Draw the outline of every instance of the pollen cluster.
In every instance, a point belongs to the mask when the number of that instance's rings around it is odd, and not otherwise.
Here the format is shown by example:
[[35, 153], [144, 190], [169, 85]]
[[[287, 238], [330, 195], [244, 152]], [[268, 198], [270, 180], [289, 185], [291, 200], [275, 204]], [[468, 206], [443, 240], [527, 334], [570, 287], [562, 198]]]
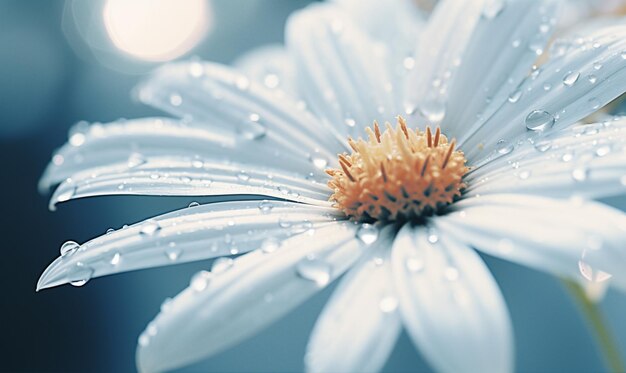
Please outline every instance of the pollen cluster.
[[399, 116], [395, 129], [387, 122], [385, 131], [381, 133], [378, 123], [374, 122], [373, 128], [366, 128], [368, 139], [348, 140], [353, 152], [338, 155], [340, 168], [325, 170], [332, 178], [327, 184], [334, 192], [330, 198], [338, 208], [355, 221], [383, 221], [412, 220], [433, 214], [441, 208], [451, 203], [458, 197], [465, 186], [462, 179], [468, 170], [464, 154], [455, 148], [455, 141], [449, 142], [438, 127], [433, 134], [429, 126], [424, 132], [407, 128], [405, 120]]

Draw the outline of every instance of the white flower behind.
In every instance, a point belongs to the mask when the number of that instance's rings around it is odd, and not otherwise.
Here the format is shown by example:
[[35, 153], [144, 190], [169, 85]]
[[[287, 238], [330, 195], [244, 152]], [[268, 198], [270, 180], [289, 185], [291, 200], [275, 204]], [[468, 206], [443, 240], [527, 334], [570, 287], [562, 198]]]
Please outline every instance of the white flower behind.
[[[626, 289], [624, 241], [626, 237], [626, 215], [591, 199], [623, 193], [626, 188], [626, 119], [611, 118], [601, 124], [576, 124], [626, 91], [626, 25], [599, 27], [556, 43], [546, 64], [532, 66], [545, 49], [556, 24], [557, 1], [442, 1], [425, 24], [419, 14], [407, 11], [405, 2], [347, 1], [312, 6], [293, 15], [286, 27], [286, 48], [270, 47], [237, 61], [242, 72], [222, 65], [197, 61], [165, 65], [136, 89], [139, 99], [181, 119], [153, 118], [75, 127], [68, 142], [54, 157], [41, 182], [42, 189], [60, 183], [51, 200], [51, 205], [82, 197], [115, 194], [179, 195], [256, 195], [280, 198], [284, 201], [235, 201], [195, 206], [153, 218], [94, 239], [82, 245], [69, 244], [41, 276], [38, 289], [69, 283], [80, 285], [92, 278], [125, 271], [220, 257], [210, 270], [195, 274], [188, 288], [168, 303], [140, 337], [136, 360], [141, 371], [161, 371], [180, 367], [229, 348], [275, 321], [347, 271], [312, 332], [305, 361], [309, 372], [381, 370], [403, 326], [435, 370], [442, 371], [513, 371], [512, 323], [497, 284], [475, 249], [569, 279], [609, 280], [619, 289]], [[435, 213], [407, 222], [353, 223], [328, 200], [333, 191], [327, 186], [326, 168], [343, 169], [335, 155], [351, 151], [348, 137], [362, 137], [375, 120], [392, 121], [398, 115], [406, 116], [409, 126], [439, 125], [444, 134], [455, 139], [471, 170], [465, 176], [461, 198]]]

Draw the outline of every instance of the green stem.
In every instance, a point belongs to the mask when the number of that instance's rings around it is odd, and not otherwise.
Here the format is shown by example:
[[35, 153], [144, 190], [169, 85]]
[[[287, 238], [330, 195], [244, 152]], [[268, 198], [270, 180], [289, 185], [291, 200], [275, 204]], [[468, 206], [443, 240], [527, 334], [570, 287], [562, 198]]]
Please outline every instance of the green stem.
[[588, 298], [582, 286], [576, 282], [568, 280], [562, 280], [565, 286], [576, 302], [591, 328], [608, 368], [613, 372], [625, 372], [625, 366], [617, 346], [617, 344], [598, 306]]

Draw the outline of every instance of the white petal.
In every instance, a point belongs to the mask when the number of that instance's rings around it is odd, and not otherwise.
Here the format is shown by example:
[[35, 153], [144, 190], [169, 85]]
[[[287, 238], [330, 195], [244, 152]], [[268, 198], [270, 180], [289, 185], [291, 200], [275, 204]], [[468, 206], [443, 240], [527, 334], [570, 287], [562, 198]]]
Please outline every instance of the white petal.
[[279, 198], [317, 205], [329, 206], [330, 191], [323, 180], [317, 181], [300, 175], [264, 167], [253, 168], [248, 166], [234, 163], [221, 163], [203, 162], [196, 158], [192, 160], [171, 157], [161, 158], [154, 158], [142, 158], [142, 164], [129, 168], [127, 163], [117, 164], [85, 170], [65, 180], [56, 190], [50, 200], [50, 209], [54, 210], [57, 203], [85, 197], [108, 195], [140, 195], [183, 196], [234, 195], [258, 195]]
[[297, 98], [299, 95], [295, 82], [296, 78], [296, 66], [283, 45], [267, 45], [262, 47], [256, 48], [240, 57], [233, 63], [241, 72], [260, 83], [271, 90], [283, 91], [292, 98]]
[[612, 278], [612, 284], [626, 291], [626, 276], [623, 270], [626, 266], [626, 253], [623, 246], [626, 241], [626, 215], [622, 212], [594, 202], [557, 200], [533, 196], [500, 194], [471, 198], [454, 203], [458, 211], [438, 218], [436, 224], [439, 230], [491, 255], [500, 257], [559, 276], [575, 279], [586, 278], [590, 281], [602, 282]]
[[446, 116], [442, 124], [445, 133], [454, 136], [466, 135], [471, 123], [475, 122], [477, 117], [488, 117], [503, 104], [507, 102], [510, 95], [528, 74], [532, 65], [538, 59], [538, 53], [543, 53], [544, 48], [553, 33], [557, 6], [557, 2], [552, 0], [522, 0], [501, 2], [501, 9], [486, 9], [475, 28], [468, 43], [460, 65], [449, 87], [449, 96], [447, 104]]
[[329, 4], [311, 6], [291, 16], [288, 22], [286, 33], [287, 47], [297, 63], [298, 68], [299, 88], [313, 111], [327, 123], [333, 126], [339, 137], [344, 138], [348, 134], [361, 135], [364, 127], [371, 126], [375, 119], [391, 119], [398, 114], [391, 92], [398, 87], [392, 87], [391, 77], [388, 71], [388, 50], [384, 45], [375, 43], [364, 34], [338, 6]]
[[491, 115], [475, 124], [459, 141], [469, 159], [476, 159], [483, 149], [491, 151], [500, 139], [511, 140], [533, 128], [547, 130], [552, 127], [561, 128], [569, 126], [593, 113], [626, 91], [626, 26], [621, 25], [597, 29], [576, 39], [558, 42], [556, 49], [551, 53], [554, 57], [527, 78], [519, 87], [521, 95], [515, 103], [506, 102]]
[[140, 338], [137, 354], [137, 363], [140, 370], [148, 372], [170, 370], [215, 354], [251, 336], [300, 304], [345, 271], [361, 254], [360, 241], [354, 238], [354, 225], [335, 224], [327, 228], [316, 230], [312, 235], [306, 234], [299, 235], [283, 242], [281, 248], [269, 254], [258, 251], [253, 252], [236, 259], [231, 267], [218, 273], [214, 272], [207, 283], [199, 287], [193, 284], [171, 301], [166, 309], [159, 314]]
[[578, 125], [568, 128], [552, 131], [542, 136], [525, 135], [517, 141], [502, 143], [499, 149], [493, 152], [492, 157], [465, 178], [469, 186], [465, 192], [469, 196], [499, 193], [511, 193], [534, 194], [553, 197], [561, 197], [580, 196], [590, 198], [597, 198], [620, 194], [626, 192], [626, 119], [615, 117], [601, 123]]
[[285, 237], [327, 225], [339, 218], [335, 209], [314, 207], [287, 202], [271, 201], [247, 201], [207, 204], [189, 208], [156, 217], [95, 238], [56, 259], [43, 273], [37, 286], [37, 290], [67, 283], [128, 271], [200, 260], [242, 253], [262, 247], [275, 249]]
[[328, 131], [321, 131], [319, 121], [308, 112], [299, 107], [294, 99], [284, 94], [280, 95], [242, 74], [226, 66], [207, 62], [176, 63], [168, 64], [156, 70], [150, 78], [137, 88], [139, 100], [186, 120], [233, 132], [246, 140], [252, 139], [263, 143], [264, 147], [277, 147], [277, 149], [288, 149], [306, 158], [308, 154], [318, 151], [327, 157], [335, 157], [337, 150], [342, 150], [341, 143], [334, 139]]
[[431, 124], [440, 122], [445, 112], [445, 102], [447, 95], [447, 85], [461, 61], [469, 39], [487, 1], [483, 0], [469, 1], [445, 0], [440, 2], [431, 15], [419, 39], [415, 59], [414, 67], [406, 80], [404, 88], [405, 94], [404, 110], [407, 115], [421, 115]]
[[285, 148], [267, 146], [265, 143], [233, 136], [225, 131], [176, 121], [164, 118], [145, 118], [133, 120], [122, 120], [106, 124], [95, 123], [90, 126], [86, 123], [82, 123], [70, 132], [69, 142], [56, 153], [40, 182], [42, 191], [76, 174], [104, 166], [125, 163], [131, 168], [142, 164], [147, 157], [186, 157], [196, 164], [204, 162], [221, 163], [226, 160], [258, 168], [273, 165], [277, 168], [306, 175], [324, 176], [323, 169], [326, 163], [330, 164], [336, 157], [326, 158], [318, 152], [312, 153], [308, 159], [300, 153], [295, 153]]
[[436, 242], [426, 228], [411, 228], [407, 226], [400, 231], [392, 249], [394, 283], [400, 299], [400, 311], [409, 335], [432, 366], [439, 372], [511, 372], [513, 368], [513, 343], [511, 322], [504, 300], [496, 283], [483, 261], [472, 249], [449, 238], [447, 231], [442, 231]]
[[362, 258], [340, 283], [316, 323], [308, 344], [305, 362], [308, 372], [379, 372], [392, 351], [401, 329], [400, 317], [397, 311], [398, 302], [391, 280], [391, 267], [389, 257], [392, 235], [383, 231], [377, 241], [368, 250], [368, 254]]

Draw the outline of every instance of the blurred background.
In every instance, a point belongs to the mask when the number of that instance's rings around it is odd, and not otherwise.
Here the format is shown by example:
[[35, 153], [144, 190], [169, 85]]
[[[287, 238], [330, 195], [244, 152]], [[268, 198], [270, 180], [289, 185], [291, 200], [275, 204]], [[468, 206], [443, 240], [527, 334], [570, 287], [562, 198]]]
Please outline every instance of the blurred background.
[[[130, 91], [143, 75], [163, 61], [194, 56], [227, 64], [252, 47], [283, 41], [283, 26], [289, 13], [308, 4], [306, 0], [206, 0], [164, 1], [149, 14], [160, 22], [158, 29], [142, 23], [142, 15], [151, 5], [150, 0], [44, 1], [1, 0], [0, 5], [0, 149], [2, 205], [0, 228], [6, 260], [0, 261], [2, 281], [1, 311], [2, 321], [0, 371], [71, 371], [122, 372], [135, 370], [134, 357], [137, 336], [157, 313], [163, 299], [182, 291], [195, 271], [210, 267], [210, 261], [130, 273], [97, 279], [78, 289], [67, 285], [35, 294], [35, 284], [42, 270], [57, 256], [60, 244], [69, 239], [82, 242], [113, 228], [188, 205], [191, 198], [114, 197], [86, 199], [63, 204], [53, 213], [47, 210], [47, 197], [36, 193], [37, 181], [54, 150], [66, 141], [68, 129], [77, 121], [106, 121], [160, 114], [131, 100]], [[486, 258], [503, 290], [514, 321], [517, 350], [517, 370], [528, 372], [585, 372], [605, 370], [593, 339], [578, 311], [558, 281], [550, 277], [502, 261]], [[319, 294], [273, 326], [246, 342], [183, 371], [238, 372], [301, 372], [305, 345], [315, 318], [333, 288]], [[620, 351], [626, 356], [626, 296], [609, 291], [601, 306], [618, 341]], [[404, 334], [384, 370], [390, 372], [430, 371]], [[617, 198], [607, 201], [624, 210], [626, 199]], [[211, 199], [192, 198], [203, 203]]]

